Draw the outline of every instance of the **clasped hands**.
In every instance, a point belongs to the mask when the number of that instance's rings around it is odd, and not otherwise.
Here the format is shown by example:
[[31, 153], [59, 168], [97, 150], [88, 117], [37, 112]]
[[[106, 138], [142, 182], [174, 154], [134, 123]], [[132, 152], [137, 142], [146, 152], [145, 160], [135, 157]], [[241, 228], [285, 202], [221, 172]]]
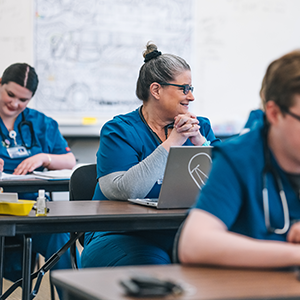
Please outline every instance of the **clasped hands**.
[[200, 129], [199, 122], [196, 116], [196, 115], [193, 114], [189, 112], [189, 113], [177, 115], [174, 119], [174, 127], [169, 137], [170, 139], [174, 139], [178, 145], [183, 145], [186, 141], [189, 138], [192, 143], [196, 146], [200, 146], [206, 141], [205, 139], [201, 134], [199, 130]]

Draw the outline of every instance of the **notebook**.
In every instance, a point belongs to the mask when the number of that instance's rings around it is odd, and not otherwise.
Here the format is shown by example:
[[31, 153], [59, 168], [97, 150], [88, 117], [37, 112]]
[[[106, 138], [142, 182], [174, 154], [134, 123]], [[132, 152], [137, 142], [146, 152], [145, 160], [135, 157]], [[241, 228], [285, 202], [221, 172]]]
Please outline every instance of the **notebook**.
[[212, 163], [211, 154], [212, 146], [205, 147], [199, 146], [179, 146], [177, 147], [171, 147], [169, 153], [160, 193], [159, 198], [131, 199], [127, 199], [131, 202], [143, 205], [155, 207], [159, 209], [184, 208], [188, 208], [192, 206], [205, 183], [208, 177]]

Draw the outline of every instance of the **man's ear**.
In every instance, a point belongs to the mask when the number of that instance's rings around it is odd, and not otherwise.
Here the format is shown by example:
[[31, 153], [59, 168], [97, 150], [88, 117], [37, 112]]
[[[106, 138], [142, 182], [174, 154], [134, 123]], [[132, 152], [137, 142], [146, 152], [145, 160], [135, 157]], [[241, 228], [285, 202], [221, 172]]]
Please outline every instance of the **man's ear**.
[[0, 85], [2, 82], [2, 77], [0, 77]]
[[276, 124], [283, 115], [282, 116], [282, 112], [280, 108], [273, 100], [269, 100], [265, 105], [265, 111], [267, 119], [268, 120], [270, 124]]
[[160, 84], [156, 83], [158, 82], [153, 82], [150, 86], [149, 90], [150, 90], [151, 95], [156, 99], [158, 100], [160, 97], [160, 91], [161, 87]]

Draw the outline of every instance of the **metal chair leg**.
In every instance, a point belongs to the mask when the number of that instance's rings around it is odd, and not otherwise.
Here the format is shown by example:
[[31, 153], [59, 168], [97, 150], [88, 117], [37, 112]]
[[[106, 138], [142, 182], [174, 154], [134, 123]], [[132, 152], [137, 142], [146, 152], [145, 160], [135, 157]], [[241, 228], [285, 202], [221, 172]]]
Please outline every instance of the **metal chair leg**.
[[51, 295], [51, 300], [55, 300], [55, 291], [54, 286], [52, 282], [52, 281], [50, 276], [50, 295], [51, 293], [50, 297]]
[[0, 295], [2, 295], [3, 287], [3, 271], [4, 249], [4, 244], [5, 238], [4, 236], [0, 236]]
[[[70, 247], [78, 238], [84, 234], [82, 233], [78, 233], [71, 237], [70, 239], [63, 247], [51, 256], [39, 270], [29, 276], [29, 280], [24, 276], [27, 272], [24, 271], [24, 266], [29, 267], [26, 269], [30, 270], [31, 258], [32, 245], [32, 241], [30, 237], [25, 237], [24, 240], [26, 244], [23, 251], [26, 252], [23, 257], [31, 256], [28, 259], [23, 260], [23, 274], [23, 278], [19, 279], [8, 288], [3, 295], [0, 295], [0, 300], [4, 300], [18, 287], [22, 285], [23, 289], [22, 300], [32, 300], [36, 296], [40, 286], [41, 281], [45, 273], [51, 269], [57, 262], [60, 258]], [[30, 294], [32, 279], [38, 278], [32, 292]], [[24, 287], [28, 291], [26, 294], [24, 291]], [[54, 292], [52, 295], [54, 296]], [[28, 263], [24, 265], [25, 264], [24, 263]]]
[[24, 235], [24, 247], [23, 258], [22, 271], [23, 277], [22, 275], [23, 280], [22, 285], [22, 299], [25, 300], [30, 300], [31, 286], [31, 270], [32, 250], [32, 240], [31, 236]]

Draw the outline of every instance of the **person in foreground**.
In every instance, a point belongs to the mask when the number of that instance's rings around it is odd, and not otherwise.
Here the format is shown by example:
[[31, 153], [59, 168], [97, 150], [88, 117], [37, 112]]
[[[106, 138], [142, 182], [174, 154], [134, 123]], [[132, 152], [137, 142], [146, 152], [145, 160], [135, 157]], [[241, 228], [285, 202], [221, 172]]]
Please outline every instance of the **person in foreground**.
[[[189, 111], [189, 103], [194, 100], [190, 66], [183, 59], [174, 55], [161, 53], [154, 44], [148, 43], [144, 55], [145, 59], [140, 71], [136, 89], [137, 97], [144, 102], [140, 107], [131, 113], [117, 116], [103, 126], [100, 136], [100, 145], [97, 155], [97, 171], [99, 182], [96, 187], [93, 200], [126, 200], [130, 198], [158, 198], [170, 146], [193, 145], [213, 145], [219, 141], [215, 137], [208, 119], [197, 117]], [[84, 250], [81, 257], [82, 267], [98, 267], [145, 264], [169, 264], [175, 230], [159, 230], [154, 231], [121, 232], [117, 233], [105, 232], [86, 233]]]
[[[0, 162], [0, 167], [6, 172], [18, 175], [22, 175], [35, 170], [43, 170], [43, 168], [54, 169], [70, 169], [75, 166], [76, 160], [67, 143], [59, 131], [57, 122], [41, 113], [33, 109], [27, 108], [28, 103], [36, 91], [38, 84], [38, 77], [34, 69], [26, 63], [17, 63], [8, 67], [4, 72], [0, 81], [0, 136], [1, 140], [0, 151], [0, 157], [4, 160]], [[44, 235], [40, 234], [38, 235], [32, 235], [32, 246], [33, 252], [42, 254], [47, 259], [64, 245], [69, 239], [69, 234], [52, 234]], [[4, 277], [14, 281], [21, 277], [21, 269], [22, 251], [5, 252], [4, 263]], [[52, 269], [62, 269], [71, 268], [70, 255], [67, 251]], [[36, 199], [36, 194], [19, 194], [19, 199]], [[22, 240], [22, 236], [17, 236], [16, 239]]]
[[287, 54], [271, 63], [266, 72], [262, 100], [265, 113], [264, 119], [259, 122], [247, 133], [214, 148], [212, 169], [207, 183], [185, 222], [179, 240], [178, 252], [179, 260], [183, 263], [205, 264], [238, 267], [288, 267], [300, 264], [300, 203], [299, 199], [300, 179], [300, 50]]

